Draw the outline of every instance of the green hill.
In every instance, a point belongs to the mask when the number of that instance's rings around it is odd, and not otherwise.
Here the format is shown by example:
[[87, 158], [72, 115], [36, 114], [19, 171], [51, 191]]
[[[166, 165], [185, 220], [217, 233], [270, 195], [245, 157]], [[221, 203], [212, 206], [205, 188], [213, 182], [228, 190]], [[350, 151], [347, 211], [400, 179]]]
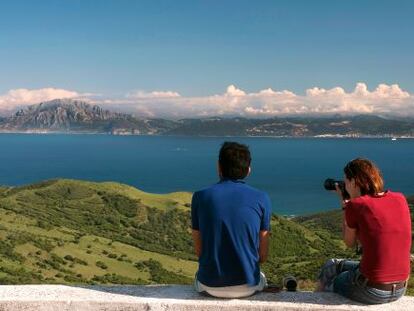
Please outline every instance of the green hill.
[[36, 283], [40, 282], [79, 283], [149, 283], [190, 282], [196, 268], [195, 258], [192, 254], [192, 245], [189, 238], [190, 228], [188, 213], [188, 203], [191, 197], [190, 193], [174, 193], [167, 195], [159, 195], [144, 193], [132, 187], [115, 183], [94, 183], [70, 180], [54, 180], [28, 186], [15, 188], [0, 188], [0, 283]]
[[[99, 183], [61, 179], [48, 181], [21, 187], [0, 187], [0, 284], [54, 283], [75, 284], [140, 284], [161, 283], [190, 284], [197, 268], [196, 258], [193, 253], [190, 224], [190, 211], [191, 193], [149, 194], [132, 187], [117, 183]], [[345, 248], [338, 233], [340, 226], [340, 214], [334, 212], [290, 220], [277, 216], [272, 217], [272, 233], [269, 260], [262, 268], [272, 283], [280, 281], [287, 274], [296, 275], [301, 281], [301, 288], [313, 288], [317, 270], [328, 257], [356, 257], [352, 251]]]

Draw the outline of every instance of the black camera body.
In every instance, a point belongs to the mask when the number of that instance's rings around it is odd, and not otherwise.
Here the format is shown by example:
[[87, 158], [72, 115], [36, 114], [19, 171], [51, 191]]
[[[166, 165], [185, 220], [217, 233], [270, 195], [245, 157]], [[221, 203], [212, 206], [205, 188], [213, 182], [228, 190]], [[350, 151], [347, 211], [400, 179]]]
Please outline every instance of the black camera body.
[[340, 180], [336, 180], [331, 178], [329, 178], [325, 180], [324, 184], [324, 188], [329, 191], [336, 190], [335, 184], [338, 184], [338, 186], [342, 193], [343, 198], [345, 199], [349, 199], [350, 197], [347, 191], [346, 190], [344, 181]]

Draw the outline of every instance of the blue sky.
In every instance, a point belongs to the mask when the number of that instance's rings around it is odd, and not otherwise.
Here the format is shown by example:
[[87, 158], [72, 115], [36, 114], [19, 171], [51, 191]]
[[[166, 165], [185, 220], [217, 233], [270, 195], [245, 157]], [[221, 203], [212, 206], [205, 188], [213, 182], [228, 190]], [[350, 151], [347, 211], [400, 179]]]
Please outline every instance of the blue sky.
[[396, 84], [404, 91], [414, 94], [414, 18], [414, 1], [372, 1], [366, 0], [328, 1], [198, 1], [54, 0], [30, 1], [12, 0], [0, 2], [0, 96], [11, 90], [21, 88], [30, 89], [57, 88], [80, 93], [97, 93], [109, 98], [121, 97], [137, 90], [146, 92], [169, 91], [191, 98], [224, 93], [229, 85], [234, 85], [248, 93], [270, 88], [274, 90], [288, 90], [302, 96], [312, 87], [328, 89], [339, 87], [351, 93], [358, 82], [363, 82], [372, 90], [382, 83], [389, 85]]

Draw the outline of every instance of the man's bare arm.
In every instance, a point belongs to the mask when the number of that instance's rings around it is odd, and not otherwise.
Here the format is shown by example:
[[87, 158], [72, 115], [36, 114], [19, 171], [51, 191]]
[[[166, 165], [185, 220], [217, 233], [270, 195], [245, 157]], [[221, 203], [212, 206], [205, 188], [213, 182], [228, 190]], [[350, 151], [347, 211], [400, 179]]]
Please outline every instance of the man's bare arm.
[[269, 241], [269, 235], [270, 235], [269, 231], [264, 231], [264, 230], [259, 232], [259, 263], [264, 263], [267, 259], [268, 255]]
[[200, 231], [192, 229], [192, 236], [194, 244], [194, 249], [197, 257], [199, 258], [201, 255], [202, 243]]

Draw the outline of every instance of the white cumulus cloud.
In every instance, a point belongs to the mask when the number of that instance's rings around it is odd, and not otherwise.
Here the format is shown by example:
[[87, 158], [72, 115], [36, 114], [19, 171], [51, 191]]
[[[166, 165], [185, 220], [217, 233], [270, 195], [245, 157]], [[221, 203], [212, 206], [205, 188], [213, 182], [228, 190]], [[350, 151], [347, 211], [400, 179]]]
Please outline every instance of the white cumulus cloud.
[[227, 91], [226, 91], [225, 95], [230, 97], [235, 96], [245, 96], [246, 94], [243, 90], [239, 89], [235, 86], [233, 85], [231, 85], [227, 87]]
[[150, 92], [140, 91], [133, 91], [135, 92], [128, 93], [126, 97], [129, 98], [141, 99], [168, 98], [173, 98], [180, 97], [180, 95], [178, 92], [168, 91], [154, 91]]
[[62, 89], [49, 88], [33, 90], [23, 89], [11, 90], [5, 94], [0, 96], [0, 111], [28, 104], [33, 104], [57, 98], [86, 98], [92, 103], [99, 104], [106, 108], [132, 113], [138, 116], [151, 117], [177, 118], [219, 116], [239, 116], [264, 118], [278, 116], [289, 116], [300, 115], [305, 116], [341, 114], [345, 115], [370, 114], [404, 116], [414, 117], [414, 95], [404, 90], [397, 84], [380, 84], [371, 90], [362, 82], [358, 82], [353, 90], [347, 91], [339, 86], [328, 89], [321, 87], [315, 87], [305, 90], [304, 94], [297, 94], [289, 90], [278, 90], [267, 88], [250, 93], [243, 90], [234, 85], [229, 85], [223, 93], [200, 97], [189, 97], [172, 90], [142, 91], [133, 91], [120, 98], [108, 98], [103, 95], [98, 97]]
[[201, 97], [189, 97], [181, 96], [176, 92], [158, 92], [164, 96], [147, 95], [155, 93], [139, 93], [118, 102], [119, 106], [138, 115], [180, 118], [185, 117], [228, 116], [265, 117], [296, 115], [319, 115], [342, 114], [348, 115], [357, 114], [374, 114], [408, 116], [414, 116], [414, 96], [403, 90], [396, 84], [389, 85], [385, 84], [380, 84], [370, 92], [365, 83], [359, 82], [352, 91], [348, 92], [340, 86], [327, 89], [320, 87], [315, 87], [305, 90], [304, 95], [297, 94], [288, 90], [276, 90], [269, 88], [250, 93], [243, 90], [234, 85], [229, 85], [224, 93]]
[[82, 95], [77, 92], [63, 89], [53, 88], [31, 89], [20, 88], [18, 89], [13, 89], [2, 95], [0, 95], [0, 110], [6, 111], [10, 111], [22, 106], [39, 103], [45, 101], [54, 100], [52, 99], [71, 98], [79, 97]]

